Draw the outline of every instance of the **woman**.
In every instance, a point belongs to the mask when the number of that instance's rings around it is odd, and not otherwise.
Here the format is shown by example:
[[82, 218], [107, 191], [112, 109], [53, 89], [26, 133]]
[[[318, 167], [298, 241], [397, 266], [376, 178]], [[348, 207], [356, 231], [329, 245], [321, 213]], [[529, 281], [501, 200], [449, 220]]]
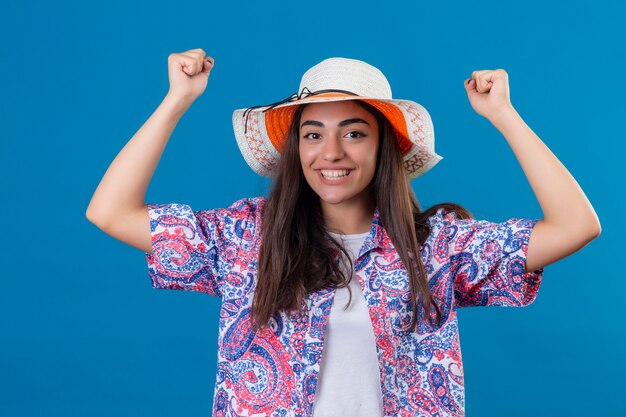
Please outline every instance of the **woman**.
[[163, 102], [113, 161], [92, 198], [86, 217], [107, 233], [145, 252], [154, 287], [202, 291], [222, 299], [218, 359], [213, 416], [327, 416], [464, 415], [464, 385], [456, 311], [457, 307], [487, 305], [526, 306], [536, 299], [544, 267], [580, 249], [601, 233], [598, 218], [581, 189], [565, 168], [519, 116], [510, 103], [506, 71], [475, 71], [464, 84], [472, 107], [502, 132], [518, 159], [544, 212], [543, 220], [511, 219], [501, 223], [474, 220], [462, 206], [445, 202], [422, 212], [408, 182], [431, 168], [442, 158], [434, 152], [432, 125], [426, 109], [413, 101], [392, 99], [390, 86], [381, 71], [361, 61], [335, 57], [321, 62], [304, 73], [298, 94], [271, 105], [235, 110], [233, 120], [236, 138], [245, 160], [257, 173], [275, 178], [270, 196], [241, 199], [229, 207], [196, 212], [182, 204], [144, 204], [145, 191], [176, 122], [205, 88], [214, 60], [197, 49], [169, 56], [170, 90]]

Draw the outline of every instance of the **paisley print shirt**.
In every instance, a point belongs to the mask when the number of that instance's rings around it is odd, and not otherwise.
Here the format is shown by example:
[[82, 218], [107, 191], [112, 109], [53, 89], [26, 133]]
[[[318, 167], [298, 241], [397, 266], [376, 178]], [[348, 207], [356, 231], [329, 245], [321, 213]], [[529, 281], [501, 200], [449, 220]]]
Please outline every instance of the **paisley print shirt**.
[[[442, 208], [428, 218], [432, 233], [420, 247], [431, 291], [443, 315], [442, 323], [438, 327], [424, 320], [424, 309], [420, 309], [420, 323], [416, 331], [401, 330], [411, 319], [410, 291], [406, 269], [381, 223], [378, 208], [374, 213], [372, 225], [355, 262], [355, 272], [367, 303], [376, 341], [384, 416], [464, 416], [464, 382], [457, 316], [457, 308], [469, 306], [526, 306], [536, 299], [544, 268], [525, 273], [529, 237], [537, 220], [511, 218], [501, 223], [470, 219], [458, 219], [455, 214]], [[335, 290], [330, 288], [309, 294], [302, 309], [295, 312], [279, 312], [272, 317], [269, 327], [253, 333], [249, 314], [256, 283], [262, 216], [267, 201], [264, 196], [238, 200], [229, 207], [195, 212], [187, 204], [149, 204], [152, 253], [146, 253], [149, 275], [155, 288], [197, 291], [221, 298], [216, 383], [214, 393], [213, 416], [312, 416], [326, 328]]]

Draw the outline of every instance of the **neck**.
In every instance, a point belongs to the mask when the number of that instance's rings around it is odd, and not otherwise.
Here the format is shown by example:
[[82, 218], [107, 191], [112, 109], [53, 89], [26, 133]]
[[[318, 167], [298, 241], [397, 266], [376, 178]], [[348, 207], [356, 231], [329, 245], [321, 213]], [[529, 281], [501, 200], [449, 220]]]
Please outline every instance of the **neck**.
[[342, 234], [355, 234], [368, 232], [371, 228], [373, 216], [375, 209], [375, 203], [372, 198], [365, 201], [345, 202], [338, 204], [332, 204], [321, 201], [321, 208], [325, 223], [328, 229], [332, 232]]

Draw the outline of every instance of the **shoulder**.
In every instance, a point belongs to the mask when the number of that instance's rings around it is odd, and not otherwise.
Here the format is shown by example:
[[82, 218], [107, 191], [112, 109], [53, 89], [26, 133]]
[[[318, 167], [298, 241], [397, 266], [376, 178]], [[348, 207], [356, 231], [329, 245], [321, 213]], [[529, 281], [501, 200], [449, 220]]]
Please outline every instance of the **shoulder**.
[[197, 220], [197, 225], [199, 229], [204, 236], [211, 236], [225, 244], [229, 242], [249, 240], [254, 236], [259, 227], [267, 201], [264, 196], [243, 198], [235, 201], [227, 207], [208, 209], [193, 212]]
[[433, 226], [446, 223], [447, 224], [453, 223], [458, 220], [459, 220], [456, 214], [453, 210], [445, 208], [438, 208], [436, 212], [428, 217], [428, 221], [431, 226]]
[[191, 212], [196, 214], [205, 215], [212, 215], [216, 214], [236, 216], [237, 215], [243, 215], [264, 210], [267, 202], [267, 198], [262, 196], [255, 197], [250, 197], [239, 199], [226, 207], [197, 210], [193, 210], [188, 204], [180, 203], [169, 203], [161, 204], [151, 203], [147, 204], [150, 211], [156, 214], [172, 214], [187, 213]]
[[228, 208], [221, 209], [232, 213], [239, 213], [243, 214], [248, 213], [262, 212], [265, 208], [267, 203], [267, 198], [263, 196], [257, 196], [253, 197], [249, 197], [240, 199], [232, 203]]
[[449, 229], [457, 230], [460, 228], [467, 228], [476, 220], [472, 219], [463, 219], [458, 217], [457, 213], [453, 210], [445, 208], [440, 208], [426, 219], [432, 235], [433, 234], [438, 234]]
[[486, 221], [478, 221], [471, 217], [466, 217], [447, 207], [440, 207], [431, 215], [426, 219], [430, 230], [428, 239], [433, 246], [441, 256], [455, 253], [461, 250], [470, 242], [476, 238], [476, 231], [488, 225], [495, 225]]
[[265, 209], [267, 202], [267, 198], [262, 196], [257, 196], [255, 197], [248, 197], [237, 200], [227, 207], [202, 211], [199, 213], [206, 215], [215, 215], [226, 218], [251, 220], [260, 217]]
[[459, 217], [455, 211], [447, 208], [439, 208], [435, 213], [428, 217], [428, 224], [434, 229], [443, 229], [448, 228], [459, 229], [467, 231], [472, 230], [478, 230], [488, 228], [525, 228], [532, 224], [533, 220], [521, 218], [509, 218], [500, 222], [496, 222], [484, 219], [477, 219], [472, 217], [468, 218]]
[[505, 244], [519, 243], [520, 240], [528, 238], [537, 220], [525, 218], [509, 218], [498, 222], [487, 220], [481, 220], [473, 218], [461, 218], [452, 210], [441, 208], [428, 218], [429, 225], [431, 228], [431, 238], [440, 245], [444, 242], [449, 245], [452, 245], [455, 250], [460, 250], [472, 244], [478, 244], [488, 241], [495, 241]]
[[267, 204], [267, 198], [262, 196], [258, 196], [239, 199], [227, 207], [208, 211], [202, 213], [202, 217], [218, 224], [225, 230], [229, 231], [240, 238], [249, 239], [260, 231], [264, 212]]

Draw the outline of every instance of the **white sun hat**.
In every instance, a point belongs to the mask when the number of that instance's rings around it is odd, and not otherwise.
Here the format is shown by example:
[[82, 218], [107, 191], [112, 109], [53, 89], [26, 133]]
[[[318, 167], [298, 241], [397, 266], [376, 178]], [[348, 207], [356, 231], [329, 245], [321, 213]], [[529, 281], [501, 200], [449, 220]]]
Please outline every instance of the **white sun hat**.
[[407, 175], [410, 179], [418, 177], [430, 169], [442, 159], [434, 150], [434, 129], [430, 115], [423, 106], [413, 101], [400, 99], [393, 99], [389, 83], [382, 72], [368, 63], [354, 59], [336, 57], [326, 59], [307, 70], [301, 80], [298, 92], [276, 103], [235, 110], [232, 118], [234, 130], [238, 146], [246, 162], [258, 174], [265, 177], [273, 177], [287, 138], [288, 131], [294, 114], [298, 106], [305, 103], [312, 103], [358, 99], [370, 104], [379, 110], [391, 123], [402, 154]]

